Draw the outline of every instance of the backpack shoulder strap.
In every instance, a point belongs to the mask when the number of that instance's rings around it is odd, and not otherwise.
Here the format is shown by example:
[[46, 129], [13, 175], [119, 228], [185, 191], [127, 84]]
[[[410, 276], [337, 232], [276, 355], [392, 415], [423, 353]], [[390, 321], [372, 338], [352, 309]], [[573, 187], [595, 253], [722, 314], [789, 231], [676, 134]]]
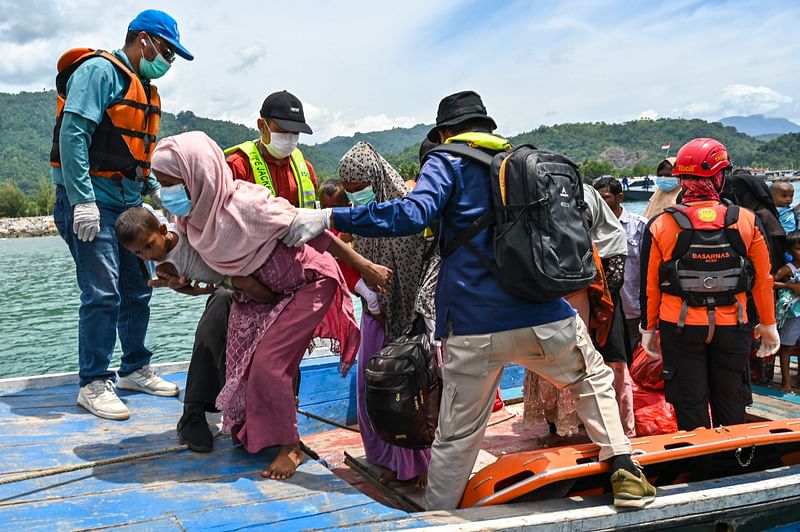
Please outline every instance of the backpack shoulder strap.
[[453, 239], [448, 244], [441, 253], [442, 258], [449, 256], [458, 249], [461, 245], [468, 244], [471, 239], [480, 232], [491, 226], [495, 223], [495, 216], [493, 210], [490, 209], [474, 220], [470, 225], [463, 229], [458, 229], [450, 222], [443, 217], [442, 218], [455, 235]]
[[738, 222], [740, 215], [740, 207], [737, 205], [729, 205], [726, 210], [724, 222], [724, 230], [729, 243], [740, 256], [745, 257], [747, 256], [747, 251], [739, 230], [729, 227]]
[[693, 229], [690, 218], [685, 211], [685, 207], [676, 205], [677, 206], [671, 206], [664, 209], [664, 212], [671, 214], [673, 218], [680, 228], [685, 231]]
[[[486, 257], [470, 244], [469, 240], [482, 231], [495, 223], [494, 211], [490, 209], [476, 219], [467, 227], [460, 230], [443, 218], [448, 226], [455, 236], [441, 252], [441, 257], [444, 258], [450, 255], [461, 246], [466, 244], [475, 255], [476, 253], [487, 268], [490, 263]], [[460, 142], [437, 145], [426, 154], [426, 158], [430, 153], [437, 152], [447, 153], [472, 160], [490, 168], [494, 156], [480, 149], [472, 147]]]
[[683, 256], [689, 249], [693, 236], [694, 230], [689, 217], [685, 211], [685, 206], [679, 205], [664, 208], [664, 213], [670, 214], [681, 230], [677, 237], [676, 243], [673, 249], [671, 260], [677, 259]]
[[492, 162], [493, 156], [479, 149], [471, 147], [462, 143], [452, 143], [450, 144], [440, 144], [430, 150], [426, 156], [427, 157], [430, 153], [439, 152], [447, 153], [469, 159], [490, 167]]

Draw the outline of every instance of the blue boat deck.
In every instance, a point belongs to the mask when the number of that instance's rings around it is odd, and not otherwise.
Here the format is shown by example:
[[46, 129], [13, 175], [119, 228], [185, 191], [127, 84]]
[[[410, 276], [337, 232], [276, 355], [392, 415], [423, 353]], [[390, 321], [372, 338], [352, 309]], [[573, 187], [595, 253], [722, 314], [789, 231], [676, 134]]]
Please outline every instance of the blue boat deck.
[[[0, 454], [0, 482], [48, 468], [78, 465], [147, 451], [168, 450], [163, 455], [0, 485], [0, 521], [5, 529], [84, 529], [106, 527], [161, 529], [233, 529], [268, 526], [272, 530], [300, 530], [332, 527], [393, 529], [392, 522], [407, 514], [374, 501], [334, 475], [322, 464], [308, 459], [291, 479], [279, 482], [260, 478], [259, 473], [273, 457], [271, 449], [255, 456], [233, 447], [228, 436], [219, 437], [211, 454], [200, 454], [181, 449], [174, 429], [183, 407], [179, 398], [164, 398], [120, 391], [120, 396], [131, 408], [131, 419], [123, 422], [99, 419], [75, 405], [77, 388], [74, 383], [56, 386], [4, 392], [0, 397]], [[183, 388], [186, 373], [164, 375]], [[299, 416], [301, 434], [314, 430], [314, 425]]]
[[[332, 472], [326, 465], [308, 458], [293, 477], [282, 482], [263, 479], [258, 475], [274, 455], [272, 449], [255, 456], [233, 446], [229, 436], [218, 437], [213, 453], [197, 454], [181, 448], [174, 429], [183, 407], [180, 398], [165, 398], [120, 391], [120, 395], [131, 409], [131, 420], [121, 422], [99, 419], [76, 406], [77, 378], [73, 376], [0, 382], [0, 521], [3, 529], [60, 530], [108, 528], [159, 530], [174, 530], [268, 528], [272, 531], [341, 529], [360, 530], [426, 529], [458, 523], [466, 529], [504, 528], [522, 524], [549, 527], [559, 523], [573, 529], [572, 517], [579, 508], [595, 527], [656, 524], [672, 502], [688, 498], [686, 486], [659, 488], [659, 497], [652, 511], [617, 515], [605, 498], [555, 501], [449, 512], [409, 513], [381, 504]], [[323, 358], [304, 362], [301, 408], [343, 423], [354, 423], [353, 376], [343, 381], [334, 371], [337, 361]], [[795, 497], [800, 471], [797, 466], [756, 481], [766, 483], [780, 479], [782, 489]], [[798, 404], [776, 397], [762, 410], [797, 416]], [[505, 375], [503, 386], [507, 396], [519, 395], [522, 372], [514, 368]], [[319, 434], [330, 429], [329, 425], [298, 415], [301, 435]], [[152, 451], [165, 451], [158, 455], [107, 465], [92, 466], [99, 461]], [[25, 475], [33, 477], [50, 468], [67, 468], [74, 465], [85, 469], [8, 482]], [[186, 373], [162, 370], [166, 378], [184, 388]], [[765, 484], [759, 496], [767, 500], [774, 496], [772, 485]], [[696, 504], [697, 512], [709, 511]], [[725, 480], [735, 488], [736, 481]]]

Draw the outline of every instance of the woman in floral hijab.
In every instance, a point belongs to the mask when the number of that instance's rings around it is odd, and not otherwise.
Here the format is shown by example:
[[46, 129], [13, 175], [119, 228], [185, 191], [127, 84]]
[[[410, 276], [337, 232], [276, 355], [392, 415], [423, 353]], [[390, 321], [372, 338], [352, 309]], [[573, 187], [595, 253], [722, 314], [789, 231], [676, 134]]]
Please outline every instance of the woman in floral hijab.
[[[385, 315], [385, 328], [367, 312], [362, 313], [361, 329], [362, 335], [358, 358], [358, 421], [367, 459], [370, 463], [386, 467], [389, 471], [381, 477], [381, 481], [417, 479], [417, 487], [426, 486], [430, 450], [416, 451], [395, 446], [381, 440], [374, 432], [368, 418], [364, 398], [364, 372], [370, 358], [388, 342], [403, 334], [412, 324], [415, 318], [415, 306], [424, 266], [424, 256], [429, 244], [421, 234], [404, 237], [385, 237], [371, 238], [354, 236], [355, 248], [361, 256], [389, 267], [394, 272], [390, 292], [378, 295], [381, 313]], [[349, 199], [354, 204], [363, 204], [403, 198], [411, 191], [396, 170], [366, 142], [359, 142], [342, 157], [339, 166], [339, 174]]]

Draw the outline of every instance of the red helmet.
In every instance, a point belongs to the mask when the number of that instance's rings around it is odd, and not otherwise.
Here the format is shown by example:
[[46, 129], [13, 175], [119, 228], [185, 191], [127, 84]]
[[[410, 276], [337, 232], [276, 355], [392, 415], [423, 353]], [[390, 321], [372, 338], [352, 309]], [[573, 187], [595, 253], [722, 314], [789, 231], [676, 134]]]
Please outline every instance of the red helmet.
[[677, 154], [672, 176], [689, 175], [699, 177], [712, 177], [724, 169], [731, 166], [725, 146], [717, 140], [710, 138], [698, 138], [690, 141], [681, 147]]

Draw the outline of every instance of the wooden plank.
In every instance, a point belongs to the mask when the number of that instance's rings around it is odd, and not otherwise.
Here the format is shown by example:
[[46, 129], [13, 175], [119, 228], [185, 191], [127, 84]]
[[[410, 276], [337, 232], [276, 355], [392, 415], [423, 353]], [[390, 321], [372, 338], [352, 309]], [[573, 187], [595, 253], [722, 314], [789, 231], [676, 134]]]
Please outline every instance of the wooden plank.
[[[16, 485], [0, 486], [0, 522], [29, 527], [50, 525], [66, 528], [83, 528], [118, 525], [163, 518], [168, 515], [186, 516], [194, 512], [206, 512], [210, 509], [240, 509], [242, 523], [276, 523], [319, 514], [317, 525], [330, 525], [328, 514], [342, 517], [338, 522], [347, 522], [350, 508], [368, 507], [371, 515], [383, 515], [396, 512], [377, 504], [337, 478], [321, 465], [310, 460], [301, 465], [297, 473], [288, 481], [274, 481], [259, 478], [258, 473], [271, 457], [255, 456], [242, 452], [226, 452], [217, 456], [190, 454], [126, 466], [113, 466], [90, 474], [78, 472], [55, 478], [30, 480]], [[235, 458], [238, 464], [229, 462], [224, 458]], [[96, 508], [103, 508], [99, 515]]]
[[368, 482], [390, 500], [399, 508], [408, 512], [419, 512], [424, 510], [424, 491], [416, 488], [413, 481], [395, 481], [388, 483], [380, 482], [380, 475], [388, 469], [367, 462], [364, 455], [355, 455], [345, 452], [345, 464], [358, 473]]
[[[51, 389], [58, 386], [69, 385], [76, 386], [79, 382], [79, 378], [77, 372], [67, 372], [42, 375], [19, 377], [4, 378], [0, 379], [0, 392], [18, 391], [36, 389]], [[152, 367], [161, 375], [185, 373], [188, 369], [189, 364], [188, 360], [183, 362], [151, 363]], [[115, 367], [109, 370], [115, 372], [119, 369]]]
[[754, 400], [760, 401], [761, 400], [772, 399], [779, 400], [786, 403], [787, 408], [793, 408], [800, 411], [800, 396], [793, 393], [786, 393], [779, 390], [754, 384], [752, 387], [754, 394]]

